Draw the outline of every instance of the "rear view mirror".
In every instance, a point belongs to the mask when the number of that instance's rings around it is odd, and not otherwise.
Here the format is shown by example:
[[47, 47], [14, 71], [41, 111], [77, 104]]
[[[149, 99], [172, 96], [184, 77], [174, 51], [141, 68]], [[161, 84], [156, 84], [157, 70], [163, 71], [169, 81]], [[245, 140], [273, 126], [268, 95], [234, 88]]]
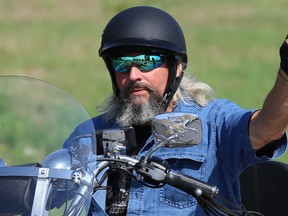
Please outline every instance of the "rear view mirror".
[[166, 113], [155, 116], [152, 122], [152, 131], [156, 144], [160, 144], [166, 147], [182, 147], [194, 145], [201, 143], [202, 133], [202, 129], [201, 122], [197, 115], [189, 113], [180, 113], [174, 112], [172, 113]]

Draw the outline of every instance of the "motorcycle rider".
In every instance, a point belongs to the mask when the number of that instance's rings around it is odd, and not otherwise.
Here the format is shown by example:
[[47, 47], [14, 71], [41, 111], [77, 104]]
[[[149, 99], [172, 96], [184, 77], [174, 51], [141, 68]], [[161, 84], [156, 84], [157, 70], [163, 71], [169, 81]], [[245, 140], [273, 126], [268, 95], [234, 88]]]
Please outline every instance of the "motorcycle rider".
[[[283, 43], [280, 50], [281, 62], [275, 84], [268, 95], [261, 109], [245, 110], [227, 99], [215, 99], [213, 91], [208, 85], [184, 73], [188, 60], [185, 39], [181, 28], [175, 19], [167, 13], [159, 9], [145, 6], [138, 6], [124, 10], [113, 17], [109, 22], [103, 32], [99, 54], [103, 59], [110, 74], [114, 93], [103, 106], [103, 114], [93, 118], [96, 130], [101, 129], [131, 126], [135, 128], [137, 140], [137, 148], [131, 153], [139, 159], [154, 145], [151, 135], [150, 123], [154, 115], [166, 112], [188, 112], [198, 115], [202, 123], [203, 134], [201, 143], [197, 146], [181, 148], [162, 148], [152, 154], [167, 160], [172, 170], [181, 172], [219, 187], [221, 196], [238, 205], [240, 196], [239, 175], [246, 167], [254, 163], [281, 156], [286, 149], [287, 142], [285, 132], [287, 128], [288, 116], [288, 36]], [[159, 215], [206, 215], [193, 197], [167, 185], [162, 188], [149, 188], [130, 178], [126, 174], [119, 172], [109, 177], [108, 185], [113, 186], [107, 192], [105, 200], [102, 193], [95, 193], [90, 210], [91, 215]]]

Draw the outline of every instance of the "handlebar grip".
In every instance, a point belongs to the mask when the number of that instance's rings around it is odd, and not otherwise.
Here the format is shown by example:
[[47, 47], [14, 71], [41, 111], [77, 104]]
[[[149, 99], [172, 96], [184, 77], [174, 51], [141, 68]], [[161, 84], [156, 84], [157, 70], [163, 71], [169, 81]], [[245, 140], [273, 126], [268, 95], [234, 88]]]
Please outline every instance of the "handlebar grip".
[[197, 197], [202, 195], [203, 193], [211, 195], [215, 195], [218, 193], [219, 189], [215, 186], [208, 185], [207, 183], [187, 175], [180, 173], [176, 173], [170, 172], [166, 174], [165, 178], [165, 182], [170, 185], [175, 187], [189, 194]]

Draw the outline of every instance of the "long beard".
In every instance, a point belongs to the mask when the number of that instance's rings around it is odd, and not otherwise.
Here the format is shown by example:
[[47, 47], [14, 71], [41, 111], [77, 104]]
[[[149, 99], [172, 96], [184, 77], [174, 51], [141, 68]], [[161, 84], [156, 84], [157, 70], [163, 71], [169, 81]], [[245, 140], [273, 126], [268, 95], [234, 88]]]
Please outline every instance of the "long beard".
[[143, 85], [141, 84], [137, 84], [137, 87], [145, 87], [148, 91], [150, 96], [148, 101], [140, 103], [138, 102], [141, 101], [141, 96], [135, 96], [128, 98], [128, 94], [130, 87], [125, 91], [118, 97], [114, 96], [107, 102], [105, 107], [108, 108], [107, 119], [105, 119], [109, 121], [114, 120], [118, 125], [122, 127], [136, 125], [142, 125], [149, 124], [155, 115], [165, 112], [165, 105], [163, 102], [163, 98], [161, 94], [150, 86]]

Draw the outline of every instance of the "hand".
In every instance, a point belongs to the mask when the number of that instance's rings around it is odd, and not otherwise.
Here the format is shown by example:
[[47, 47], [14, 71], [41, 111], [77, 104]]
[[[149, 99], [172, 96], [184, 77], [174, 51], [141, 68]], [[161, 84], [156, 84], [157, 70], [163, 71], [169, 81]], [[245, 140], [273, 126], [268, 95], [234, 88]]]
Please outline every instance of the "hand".
[[279, 50], [281, 61], [280, 66], [283, 71], [288, 75], [288, 35], [287, 35], [285, 40], [280, 48], [280, 52]]

